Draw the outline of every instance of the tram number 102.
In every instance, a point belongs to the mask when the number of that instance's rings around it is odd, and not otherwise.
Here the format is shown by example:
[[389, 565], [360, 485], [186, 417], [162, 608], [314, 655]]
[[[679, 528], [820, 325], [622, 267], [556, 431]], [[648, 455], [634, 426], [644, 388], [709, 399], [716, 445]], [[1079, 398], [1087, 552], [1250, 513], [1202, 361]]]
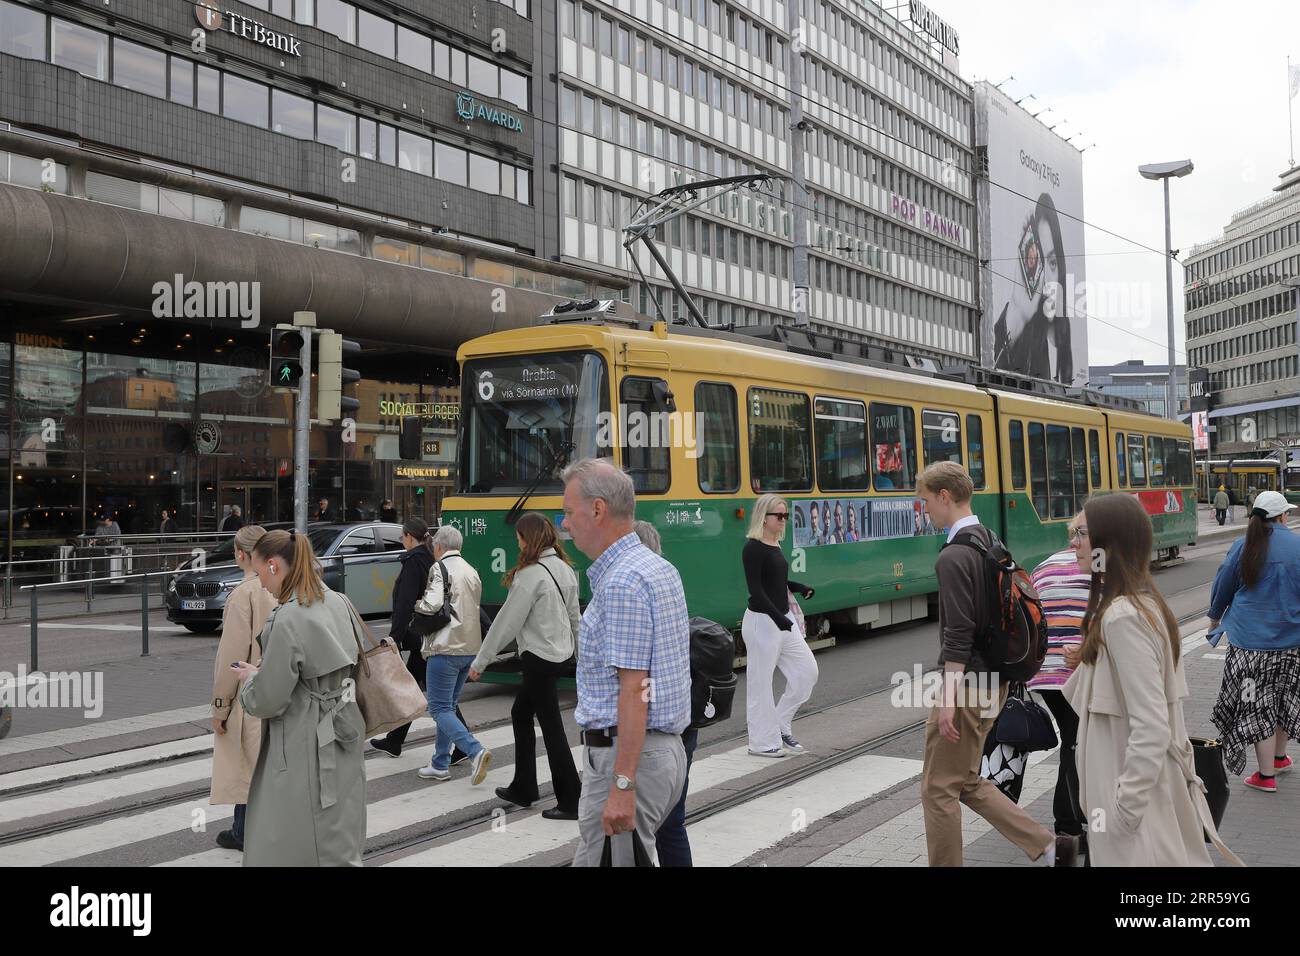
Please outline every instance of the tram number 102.
[[904, 566], [903, 562], [895, 562], [893, 565], [893, 577], [900, 578], [904, 576]]

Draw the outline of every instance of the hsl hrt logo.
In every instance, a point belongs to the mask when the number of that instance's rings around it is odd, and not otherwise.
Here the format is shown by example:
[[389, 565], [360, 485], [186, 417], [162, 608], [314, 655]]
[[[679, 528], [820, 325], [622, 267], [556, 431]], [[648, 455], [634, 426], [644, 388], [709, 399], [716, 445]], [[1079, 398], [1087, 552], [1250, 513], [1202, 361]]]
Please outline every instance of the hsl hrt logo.
[[456, 112], [461, 119], [468, 121], [473, 119], [475, 114], [475, 100], [472, 94], [464, 92], [457, 94], [456, 105]]

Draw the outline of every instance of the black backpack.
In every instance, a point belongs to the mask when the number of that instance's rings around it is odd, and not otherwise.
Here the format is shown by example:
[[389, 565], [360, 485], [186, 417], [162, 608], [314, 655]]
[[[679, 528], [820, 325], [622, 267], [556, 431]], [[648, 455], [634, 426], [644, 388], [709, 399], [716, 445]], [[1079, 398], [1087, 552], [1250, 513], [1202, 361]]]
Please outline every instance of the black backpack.
[[993, 611], [993, 620], [978, 623], [974, 645], [989, 668], [997, 672], [1007, 682], [1024, 682], [1034, 677], [1041, 669], [1048, 647], [1048, 628], [1041, 601], [1027, 573], [1015, 560], [1004, 544], [990, 532], [990, 542], [987, 546], [973, 533], [961, 532], [949, 544], [970, 546], [982, 555], [990, 607]]
[[738, 679], [734, 672], [735, 648], [733, 636], [728, 629], [709, 619], [697, 617], [690, 619], [691, 723], [689, 727], [698, 729], [724, 720], [730, 717]]

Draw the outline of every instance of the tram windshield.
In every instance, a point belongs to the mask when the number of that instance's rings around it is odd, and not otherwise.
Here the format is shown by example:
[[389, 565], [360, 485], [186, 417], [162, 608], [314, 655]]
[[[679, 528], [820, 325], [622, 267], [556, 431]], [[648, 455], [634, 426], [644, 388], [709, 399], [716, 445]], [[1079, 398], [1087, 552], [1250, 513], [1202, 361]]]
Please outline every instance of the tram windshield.
[[603, 358], [591, 352], [566, 352], [482, 359], [466, 363], [462, 377], [465, 428], [459, 473], [461, 493], [519, 494], [531, 488], [535, 494], [559, 493], [561, 464], [612, 452], [598, 447], [600, 427], [609, 410], [608, 378]]

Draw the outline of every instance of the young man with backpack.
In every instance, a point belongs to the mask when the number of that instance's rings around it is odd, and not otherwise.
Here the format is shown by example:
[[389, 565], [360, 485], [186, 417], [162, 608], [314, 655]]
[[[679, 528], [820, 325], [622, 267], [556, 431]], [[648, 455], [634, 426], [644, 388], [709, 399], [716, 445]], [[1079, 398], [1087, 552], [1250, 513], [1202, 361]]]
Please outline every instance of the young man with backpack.
[[[984, 743], [1007, 697], [1008, 686], [1000, 672], [1033, 669], [1032, 656], [1041, 664], [1034, 621], [1021, 622], [1020, 642], [995, 601], [993, 584], [998, 584], [1010, 603], [1021, 598], [1010, 582], [995, 581], [989, 555], [1004, 556], [1006, 551], [972, 511], [973, 482], [963, 466], [944, 460], [928, 466], [918, 478], [918, 492], [935, 527], [947, 528], [947, 540], [935, 564], [939, 587], [940, 665], [944, 670], [943, 700], [931, 710], [927, 722], [921, 794], [930, 866], [962, 866], [961, 804], [967, 804], [1034, 860], [1042, 859], [1050, 866], [1056, 863], [1056, 837], [979, 773]], [[968, 689], [965, 675], [997, 682], [993, 708], [983, 709]], [[1032, 603], [1037, 603], [1025, 580], [1024, 584]]]

